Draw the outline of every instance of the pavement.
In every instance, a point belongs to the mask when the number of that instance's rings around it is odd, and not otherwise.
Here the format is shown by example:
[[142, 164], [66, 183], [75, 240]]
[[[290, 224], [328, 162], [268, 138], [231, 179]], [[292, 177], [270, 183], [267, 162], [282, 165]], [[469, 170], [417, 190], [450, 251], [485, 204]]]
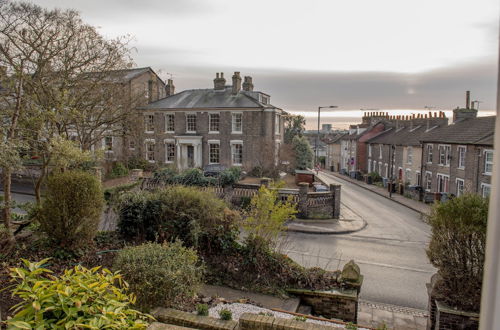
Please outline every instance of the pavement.
[[431, 210], [431, 206], [427, 204], [408, 198], [394, 192], [391, 197], [386, 188], [379, 187], [372, 184], [368, 184], [363, 181], [353, 179], [348, 176], [336, 172], [324, 171], [320, 171], [318, 175], [320, 179], [326, 175], [334, 176], [340, 179], [351, 183], [368, 190], [379, 195], [389, 199], [399, 204], [407, 207], [415, 211], [420, 213], [425, 216], [430, 214]]
[[286, 224], [287, 231], [292, 232], [315, 234], [332, 235], [347, 234], [356, 232], [364, 229], [367, 224], [361, 217], [352, 210], [346, 206], [341, 204], [340, 215], [340, 219], [312, 220], [306, 220], [300, 219], [294, 220]]
[[[358, 306], [358, 325], [362, 327], [371, 327], [376, 328], [384, 323], [388, 329], [403, 330], [425, 330], [428, 316], [427, 312], [423, 310], [373, 302], [360, 300]], [[205, 285], [201, 288], [199, 293], [206, 297], [214, 297], [223, 298], [229, 301], [237, 301], [240, 299], [247, 299], [260, 305], [265, 308], [295, 313], [299, 307], [300, 301], [298, 298], [289, 298], [283, 299], [273, 296], [251, 292], [242, 291], [222, 286], [209, 285]]]

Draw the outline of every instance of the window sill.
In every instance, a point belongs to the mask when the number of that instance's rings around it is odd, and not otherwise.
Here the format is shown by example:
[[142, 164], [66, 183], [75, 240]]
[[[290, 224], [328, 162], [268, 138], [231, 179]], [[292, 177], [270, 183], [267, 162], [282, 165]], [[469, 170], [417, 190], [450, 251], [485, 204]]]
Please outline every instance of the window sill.
[[208, 134], [220, 134], [220, 131], [209, 131]]
[[240, 166], [241, 168], [242, 164], [234, 163], [231, 165], [236, 166]]
[[175, 131], [165, 131], [166, 134], [175, 134]]
[[493, 175], [492, 174], [491, 172], [484, 172], [486, 173], [482, 173], [482, 175], [489, 176]]
[[186, 131], [186, 134], [195, 134], [198, 132], [194, 131]]
[[165, 161], [166, 164], [172, 164], [175, 162], [173, 161]]
[[148, 160], [149, 163], [156, 163], [156, 161], [154, 160]]
[[231, 134], [243, 134], [243, 132], [241, 131], [232, 131]]
[[208, 165], [218, 165], [221, 163], [219, 162], [209, 162]]
[[458, 170], [465, 170], [465, 167], [457, 167]]
[[154, 134], [154, 131], [145, 131], [145, 134]]

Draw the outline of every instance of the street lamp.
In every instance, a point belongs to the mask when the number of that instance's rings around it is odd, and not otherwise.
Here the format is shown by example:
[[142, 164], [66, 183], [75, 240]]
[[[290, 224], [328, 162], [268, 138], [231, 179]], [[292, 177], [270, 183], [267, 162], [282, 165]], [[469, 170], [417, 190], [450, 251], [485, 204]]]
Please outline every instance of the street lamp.
[[320, 126], [320, 110], [323, 108], [338, 108], [338, 106], [335, 106], [332, 105], [328, 106], [319, 106], [318, 109], [318, 117], [317, 134], [315, 146], [315, 160], [314, 165], [318, 164], [318, 150], [319, 144]]

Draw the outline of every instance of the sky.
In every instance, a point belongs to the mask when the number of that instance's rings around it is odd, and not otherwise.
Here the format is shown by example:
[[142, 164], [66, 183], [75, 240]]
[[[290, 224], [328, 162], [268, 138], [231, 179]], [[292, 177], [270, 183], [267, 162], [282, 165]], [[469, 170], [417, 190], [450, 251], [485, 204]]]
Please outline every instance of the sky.
[[251, 1], [231, 0], [34, 0], [35, 3], [47, 8], [70, 8], [78, 10], [85, 21], [100, 28], [101, 33], [110, 38], [125, 35], [132, 36], [133, 56], [137, 66], [150, 66], [164, 78], [173, 77], [177, 92], [186, 89], [212, 87], [215, 72], [224, 72], [229, 84], [234, 70], [253, 77], [255, 89], [271, 94], [271, 103], [288, 111], [305, 114], [310, 128], [314, 123], [318, 106], [337, 105], [338, 109], [323, 116], [321, 121], [344, 127], [357, 119], [364, 109], [393, 109], [406, 113], [429, 107], [446, 111], [465, 104], [465, 90], [470, 90], [472, 100], [478, 100], [483, 114], [491, 114], [496, 105], [496, 87], [498, 58], [499, 4], [497, 0], [305, 0], [255, 0]]

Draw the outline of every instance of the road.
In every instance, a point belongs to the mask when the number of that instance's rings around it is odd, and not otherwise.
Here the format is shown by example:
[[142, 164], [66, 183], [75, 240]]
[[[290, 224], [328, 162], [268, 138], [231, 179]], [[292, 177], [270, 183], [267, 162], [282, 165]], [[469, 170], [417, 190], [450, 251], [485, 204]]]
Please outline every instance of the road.
[[366, 228], [356, 233], [344, 235], [318, 235], [295, 233], [290, 233], [283, 249], [296, 261], [306, 266], [316, 266], [325, 267], [332, 270], [342, 266], [351, 259], [358, 263], [364, 278], [360, 299], [421, 309], [427, 309], [427, 295], [425, 285], [435, 271], [434, 267], [429, 263], [425, 252], [430, 236], [430, 227], [422, 221], [420, 214], [408, 208], [344, 180], [327, 174], [330, 183], [342, 184], [341, 202], [362, 217], [367, 223]]

